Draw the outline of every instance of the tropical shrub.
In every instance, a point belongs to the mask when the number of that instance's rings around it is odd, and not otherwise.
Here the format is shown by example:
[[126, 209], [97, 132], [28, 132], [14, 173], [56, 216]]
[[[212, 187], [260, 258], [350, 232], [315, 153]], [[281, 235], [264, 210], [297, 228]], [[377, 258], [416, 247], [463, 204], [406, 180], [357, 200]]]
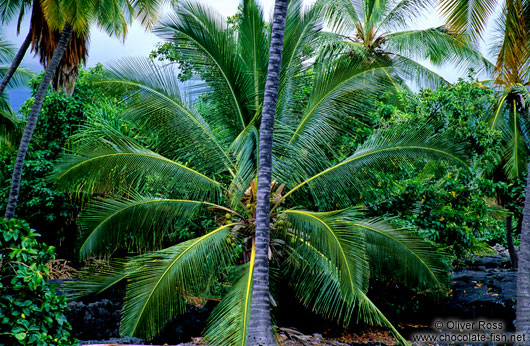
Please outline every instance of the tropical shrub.
[[[113, 100], [103, 95], [89, 80], [103, 71], [103, 67], [99, 66], [88, 71], [82, 70], [73, 95], [69, 97], [63, 93], [49, 92], [46, 97], [39, 118], [33, 141], [30, 145], [21, 182], [21, 190], [17, 213], [18, 217], [24, 219], [42, 232], [44, 241], [49, 244], [57, 245], [61, 255], [74, 260], [73, 251], [75, 247], [76, 233], [75, 218], [80, 211], [66, 193], [56, 190], [53, 182], [49, 182], [46, 177], [53, 170], [54, 162], [64, 147], [67, 139], [84, 121], [87, 115], [94, 110], [96, 104], [104, 104]], [[2, 216], [5, 211], [13, 168], [17, 152], [15, 147], [2, 146], [0, 150], [0, 182], [0, 212]], [[31, 108], [32, 98], [22, 106], [20, 111], [23, 117], [27, 116]], [[33, 92], [39, 87], [41, 75], [30, 82]], [[114, 104], [106, 108], [107, 112], [113, 110]], [[25, 124], [20, 122], [19, 127]]]
[[486, 173], [492, 169], [499, 160], [503, 139], [500, 132], [491, 128], [485, 119], [495, 102], [495, 96], [493, 90], [476, 81], [460, 81], [456, 84], [443, 86], [434, 90], [424, 89], [417, 95], [403, 94], [398, 97], [402, 99], [396, 106], [383, 103], [379, 105], [376, 114], [379, 123], [384, 127], [397, 125], [405, 129], [419, 126], [432, 127], [433, 122], [438, 125], [432, 130], [466, 144], [466, 150], [474, 162], [472, 170], [437, 164], [416, 165], [412, 167], [404, 167], [399, 174], [381, 173], [378, 177], [376, 199], [365, 200], [364, 204], [371, 214], [397, 218], [396, 222], [403, 226], [415, 228], [422, 237], [443, 245], [458, 258], [484, 249], [484, 240], [491, 244], [500, 243], [506, 245], [504, 234], [504, 226], [498, 216], [506, 215], [495, 202], [495, 198], [501, 193], [508, 193], [509, 188], [506, 183], [488, 177]]
[[66, 296], [57, 295], [56, 286], [50, 283], [47, 277], [49, 273], [47, 263], [55, 257], [54, 248], [37, 241], [39, 234], [34, 232], [25, 221], [14, 219], [8, 221], [0, 218], [0, 344], [7, 345], [74, 345], [76, 341], [71, 335], [71, 327], [65, 317], [64, 312], [67, 307], [66, 302]]
[[[244, 344], [247, 332], [254, 265], [254, 247], [257, 157], [260, 115], [268, 51], [269, 36], [260, 6], [245, 0], [237, 32], [231, 28], [212, 10], [199, 2], [184, 2], [156, 31], [179, 46], [180, 59], [193, 62], [193, 70], [204, 82], [190, 87], [192, 92], [207, 96], [190, 101], [180, 93], [178, 72], [172, 64], [157, 65], [153, 60], [128, 59], [111, 67], [108, 76], [102, 81], [112, 93], [127, 100], [127, 110], [120, 116], [99, 112], [88, 127], [71, 139], [71, 150], [58, 161], [54, 177], [61, 188], [94, 196], [92, 205], [84, 211], [80, 223], [83, 236], [80, 253], [83, 258], [120, 249], [134, 249], [137, 256], [118, 261], [95, 279], [75, 283], [76, 293], [99, 292], [118, 282], [127, 281], [121, 333], [150, 339], [176, 314], [184, 311], [187, 300], [204, 295], [211, 278], [233, 265], [239, 275], [214, 311], [205, 332], [207, 343], [214, 345]], [[370, 136], [351, 153], [341, 158], [332, 144], [351, 132], [343, 126], [345, 120], [367, 114], [377, 102], [373, 96], [392, 85], [392, 69], [387, 60], [368, 64], [356, 57], [317, 58], [311, 72], [303, 73], [309, 46], [318, 46], [322, 17], [316, 8], [302, 9], [302, 1], [291, 1], [288, 13], [273, 153], [273, 181], [271, 203], [271, 270], [280, 282], [289, 282], [298, 299], [318, 313], [348, 325], [355, 313], [368, 322], [388, 325], [403, 340], [366, 294], [370, 275], [398, 278], [408, 286], [436, 291], [442, 288], [446, 268], [443, 257], [425, 241], [378, 218], [367, 217], [359, 207], [360, 195], [369, 196], [377, 169], [393, 169], [395, 161], [411, 163], [414, 158], [444, 159], [464, 165], [465, 156], [457, 145], [427, 129], [389, 129]], [[161, 249], [160, 239], [190, 221], [199, 219], [207, 214], [215, 221], [198, 231], [195, 238]], [[305, 78], [310, 78], [311, 90], [304, 90]], [[308, 92], [307, 98], [291, 96], [301, 91]]]

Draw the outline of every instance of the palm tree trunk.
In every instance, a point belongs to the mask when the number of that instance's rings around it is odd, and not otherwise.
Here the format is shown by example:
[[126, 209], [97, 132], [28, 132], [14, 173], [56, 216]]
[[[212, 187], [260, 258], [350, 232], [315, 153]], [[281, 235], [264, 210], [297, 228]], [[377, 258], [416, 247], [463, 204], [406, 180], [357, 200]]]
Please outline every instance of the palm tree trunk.
[[40, 111], [49, 86], [52, 79], [62, 58], [72, 35], [72, 26], [66, 23], [61, 34], [60, 38], [51, 60], [49, 63], [40, 85], [35, 96], [34, 102], [30, 111], [19, 147], [15, 163], [11, 184], [8, 203], [4, 219], [8, 220], [14, 217], [20, 189], [21, 177], [24, 163], [29, 144], [38, 119], [38, 115]]
[[510, 215], [505, 219], [506, 233], [506, 237], [507, 245], [511, 261], [512, 267], [513, 268], [517, 268], [518, 266], [518, 258], [516, 250], [514, 245], [513, 238], [513, 217], [514, 216]]
[[269, 281], [269, 251], [270, 229], [270, 193], [272, 169], [272, 154], [273, 134], [283, 47], [285, 24], [287, 14], [288, 0], [276, 0], [273, 19], [268, 70], [265, 89], [260, 130], [258, 179], [256, 217], [255, 264], [253, 279], [253, 288], [247, 345], [258, 346], [271, 346], [276, 345], [272, 331], [270, 312]]
[[31, 42], [31, 36], [29, 32], [25, 39], [15, 57], [10, 67], [0, 83], [0, 95], [3, 93], [7, 85], [15, 72], [19, 66], [28, 49]]
[[517, 290], [516, 321], [516, 331], [517, 333], [525, 336], [525, 341], [520, 345], [530, 345], [530, 163], [528, 167], [527, 179], [523, 212], [522, 226], [520, 238], [520, 247], [518, 265]]

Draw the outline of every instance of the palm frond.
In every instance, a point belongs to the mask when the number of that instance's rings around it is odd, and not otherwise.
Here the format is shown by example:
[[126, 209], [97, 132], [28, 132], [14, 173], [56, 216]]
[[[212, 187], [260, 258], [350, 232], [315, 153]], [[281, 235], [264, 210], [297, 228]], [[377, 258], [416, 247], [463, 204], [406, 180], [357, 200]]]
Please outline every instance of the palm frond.
[[419, 289], [434, 289], [435, 292], [443, 288], [445, 276], [449, 269], [444, 254], [422, 239], [407, 230], [395, 228], [389, 223], [379, 219], [364, 219], [360, 213], [356, 215], [354, 210], [351, 227], [361, 232], [365, 235], [368, 256], [372, 275], [383, 279], [396, 280], [412, 288]]
[[315, 75], [312, 92], [308, 100], [308, 104], [301, 115], [283, 116], [275, 131], [275, 145], [273, 153], [275, 160], [275, 173], [278, 181], [302, 181], [304, 176], [314, 174], [328, 166], [328, 160], [325, 153], [326, 148], [333, 153], [331, 146], [336, 137], [345, 130], [343, 124], [348, 117], [363, 116], [376, 105], [374, 95], [382, 90], [391, 88], [392, 84], [386, 73], [387, 64], [375, 62], [367, 65], [361, 57], [342, 57], [328, 64], [323, 63]]
[[[295, 1], [290, 1], [286, 20], [285, 35], [282, 57], [282, 66], [280, 74], [280, 82], [278, 92], [278, 101], [276, 113], [276, 118], [280, 120], [284, 117], [284, 113], [288, 115], [293, 112], [296, 107], [293, 103], [293, 95], [300, 91], [303, 87], [304, 79], [307, 78], [307, 73], [304, 73], [304, 65], [313, 57], [309, 56], [318, 53], [318, 47], [322, 46], [319, 41], [322, 27], [321, 12], [317, 6], [305, 9], [301, 0]], [[312, 48], [315, 52], [307, 51]]]
[[250, 112], [257, 112], [262, 102], [267, 71], [269, 51], [269, 42], [268, 31], [266, 28], [263, 14], [263, 10], [254, 0], [245, 0], [243, 4], [242, 18], [238, 32], [238, 45], [241, 49], [240, 53], [247, 70], [252, 80], [253, 86], [252, 93], [246, 97], [254, 101], [247, 107]]
[[316, 312], [328, 318], [335, 318], [347, 326], [357, 310], [357, 321], [361, 320], [371, 325], [381, 325], [389, 328], [397, 339], [404, 345], [409, 345], [405, 340], [376, 306], [372, 303], [363, 290], [354, 286], [354, 291], [348, 290], [349, 286], [342, 287], [340, 273], [329, 258], [310, 244], [306, 242], [300, 242], [285, 262], [285, 272], [290, 278], [295, 293], [304, 305], [310, 307]]
[[478, 42], [481, 38], [484, 32], [488, 19], [494, 12], [497, 5], [497, 0], [443, 0], [440, 4], [440, 12], [445, 19], [452, 31], [459, 33], [463, 33], [470, 37], [474, 42]]
[[[16, 47], [9, 42], [4, 39], [4, 34], [1, 30], [0, 33], [0, 63], [3, 64], [10, 63], [13, 58], [14, 58], [15, 54], [15, 52], [14, 54]], [[0, 5], [0, 12], [4, 12], [8, 11], [7, 7], [9, 2], [3, 1]], [[2, 15], [2, 22], [4, 21], [4, 17]]]
[[110, 262], [94, 267], [84, 268], [76, 274], [75, 278], [70, 280], [66, 280], [62, 288], [67, 294], [69, 299], [73, 300], [92, 295], [97, 295], [116, 285], [125, 281], [128, 275], [127, 266], [127, 260], [123, 259], [115, 259]]
[[8, 23], [12, 21], [15, 17], [19, 17], [24, 14], [27, 9], [31, 7], [31, 2], [23, 0], [5, 0], [0, 3], [0, 23], [3, 25]]
[[463, 70], [471, 66], [479, 68], [479, 71], [484, 70], [488, 73], [493, 72], [493, 65], [480, 54], [477, 47], [464, 38], [466, 36], [455, 36], [447, 27], [441, 26], [420, 30], [410, 30], [391, 33], [386, 36], [385, 49], [390, 52], [394, 52], [402, 56], [406, 56], [413, 59], [427, 60], [433, 64], [439, 66], [448, 63], [454, 65]]
[[[184, 299], [202, 290], [209, 275], [218, 271], [221, 266], [228, 263], [228, 245], [226, 238], [230, 229], [234, 224], [230, 224], [218, 228], [201, 237], [190, 240], [157, 252], [136, 257], [129, 262], [128, 286], [122, 312], [122, 322], [120, 331], [121, 335], [134, 335], [149, 339], [155, 336], [168, 321], [172, 319], [175, 314], [184, 312], [186, 305]], [[138, 272], [135, 268], [141, 268]]]
[[393, 56], [392, 62], [395, 73], [399, 75], [404, 80], [415, 83], [422, 88], [428, 88], [435, 89], [443, 85], [449, 84], [449, 82], [440, 75], [420, 63], [399, 54], [392, 54]]
[[497, 30], [501, 32], [496, 33], [498, 44], [498, 54], [496, 55], [497, 61], [495, 67], [495, 74], [497, 83], [508, 87], [517, 83], [525, 82], [524, 75], [526, 74], [525, 67], [529, 62], [530, 58], [529, 48], [530, 36], [530, 25], [525, 17], [524, 9], [521, 1], [513, 1], [503, 8], [503, 19], [497, 21]]
[[21, 122], [13, 112], [11, 108], [7, 102], [0, 95], [0, 147], [4, 145], [8, 147], [14, 148], [20, 141], [22, 134], [23, 129], [21, 126]]
[[236, 154], [236, 171], [228, 190], [230, 198], [230, 206], [235, 209], [241, 201], [243, 195], [249, 186], [252, 179], [256, 178], [258, 160], [257, 156], [259, 135], [255, 122], [260, 112], [256, 112], [256, 117], [236, 139], [231, 146], [231, 151]]
[[384, 16], [388, 11], [388, 7], [392, 2], [389, 0], [362, 0], [361, 3], [363, 7], [363, 22], [364, 30], [368, 30], [370, 31], [374, 30], [384, 17]]
[[503, 136], [507, 146], [504, 155], [504, 171], [506, 172], [508, 179], [516, 179], [522, 176], [526, 171], [526, 167], [528, 163], [529, 154], [527, 141], [524, 137], [521, 131], [521, 125], [527, 125], [527, 124], [518, 113], [517, 110], [515, 101], [514, 99], [511, 103], [506, 105], [508, 117], [505, 118], [502, 127]]
[[255, 253], [253, 247], [250, 262], [242, 266], [239, 278], [233, 284], [230, 290], [212, 312], [206, 329], [204, 333], [205, 340], [208, 345], [217, 346], [245, 346], [249, 323], [253, 283], [252, 276], [254, 268], [254, 263]]
[[365, 255], [364, 241], [362, 234], [349, 228], [349, 219], [348, 214], [343, 211], [323, 212], [311, 212], [303, 210], [287, 210], [282, 213], [287, 219], [291, 230], [299, 241], [306, 243], [323, 253], [339, 271], [341, 280], [341, 290], [353, 292], [355, 289], [366, 290], [368, 285], [368, 275], [369, 273], [367, 259]]
[[408, 27], [417, 20], [421, 16], [434, 10], [432, 2], [427, 0], [399, 0], [401, 1], [391, 3], [390, 9], [382, 19], [378, 26], [377, 31], [391, 32], [399, 28], [404, 28]]
[[123, 95], [132, 94], [127, 104], [126, 117], [140, 128], [140, 132], [148, 134], [160, 143], [157, 147], [157, 152], [169, 158], [181, 158], [190, 153], [190, 147], [192, 147], [194, 156], [191, 165], [195, 164], [197, 169], [207, 171], [232, 170], [232, 162], [223, 143], [219, 139], [222, 134], [214, 133], [207, 121], [195, 110], [190, 103], [182, 99], [174, 64], [163, 66], [147, 59], [134, 59], [130, 58], [121, 60], [110, 65], [108, 76], [96, 81], [99, 85], [103, 85], [114, 94]]
[[244, 69], [245, 65], [238, 54], [237, 42], [234, 34], [228, 27], [225, 21], [221, 20], [222, 16], [218, 15], [214, 10], [201, 3], [192, 1], [182, 1], [174, 12], [165, 19], [154, 30], [159, 36], [167, 40], [173, 40], [183, 60], [193, 62], [194, 68], [209, 87], [215, 90], [228, 103], [231, 116], [225, 119], [226, 125], [241, 132], [245, 128], [254, 112], [250, 112], [246, 109], [246, 105], [254, 105], [255, 87], [251, 74]]
[[466, 155], [461, 145], [439, 135], [433, 135], [431, 127], [411, 129], [404, 133], [398, 129], [389, 129], [377, 132], [364, 143], [358, 147], [354, 154], [340, 162], [294, 185], [292, 179], [286, 181], [287, 186], [290, 187], [290, 191], [282, 197], [282, 201], [302, 187], [307, 185], [315, 198], [322, 200], [331, 199], [338, 205], [348, 206], [355, 193], [370, 193], [365, 187], [370, 185], [373, 170], [388, 169], [394, 167], [411, 159], [421, 159], [446, 160], [455, 164], [466, 166]]
[[[19, 67], [15, 72], [11, 78], [6, 88], [7, 90], [16, 88], [25, 87], [27, 86], [31, 78], [32, 78], [36, 75], [27, 68]], [[8, 72], [9, 66], [0, 66], [0, 79]]]
[[[202, 205], [229, 212], [229, 209], [207, 202], [191, 200], [171, 199], [135, 195], [129, 199], [99, 199], [92, 203], [83, 214], [79, 221], [84, 239], [80, 248], [80, 256], [83, 258], [120, 245], [128, 244], [130, 249], [140, 246], [144, 249], [154, 250], [165, 234], [172, 231], [176, 222], [186, 220], [194, 215]], [[128, 239], [128, 235], [132, 235], [132, 239]]]
[[356, 25], [362, 24], [363, 18], [363, 10], [361, 6], [362, 1], [341, 0], [321, 0], [317, 2], [317, 7], [321, 7], [323, 11], [326, 25], [329, 26], [331, 31], [341, 34], [348, 34], [357, 30]]
[[138, 190], [147, 189], [159, 193], [165, 192], [172, 196], [179, 196], [184, 199], [201, 200], [215, 200], [219, 187], [219, 183], [199, 172], [132, 143], [103, 143], [88, 150], [71, 154], [64, 154], [57, 163], [55, 169], [49, 178], [56, 181], [59, 188], [80, 192], [93, 193], [103, 193], [112, 191], [117, 194], [126, 194], [131, 190]]

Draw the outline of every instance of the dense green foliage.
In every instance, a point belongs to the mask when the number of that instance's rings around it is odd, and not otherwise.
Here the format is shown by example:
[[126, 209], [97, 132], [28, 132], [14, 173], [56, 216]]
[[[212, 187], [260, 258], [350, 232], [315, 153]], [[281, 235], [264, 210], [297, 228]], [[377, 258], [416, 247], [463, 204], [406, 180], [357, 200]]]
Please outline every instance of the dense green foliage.
[[[67, 194], [56, 190], [54, 183], [47, 180], [47, 176], [52, 170], [56, 159], [63, 149], [67, 139], [83, 122], [87, 115], [97, 107], [105, 107], [105, 101], [110, 102], [109, 98], [104, 96], [97, 87], [90, 83], [90, 79], [102, 73], [103, 69], [99, 66], [88, 71], [82, 70], [73, 95], [69, 97], [63, 93], [48, 93], [46, 97], [42, 108], [33, 140], [30, 146], [25, 164], [21, 186], [21, 191], [17, 213], [18, 217], [26, 220], [34, 227], [39, 229], [46, 243], [58, 246], [59, 254], [73, 259], [77, 231], [75, 223], [75, 218], [79, 211], [78, 207], [73, 204]], [[0, 214], [5, 211], [13, 167], [17, 153], [16, 147], [0, 146], [0, 179]], [[32, 104], [32, 98], [23, 105], [20, 111], [23, 117], [27, 116]], [[41, 76], [30, 81], [33, 92], [37, 90]], [[112, 107], [107, 107], [107, 111], [112, 111]], [[24, 126], [23, 120], [18, 126]]]
[[499, 131], [493, 130], [484, 119], [495, 103], [495, 96], [492, 89], [474, 81], [460, 81], [453, 85], [443, 86], [435, 90], [424, 89], [417, 95], [402, 95], [402, 101], [398, 105], [380, 104], [377, 114], [379, 126], [399, 125], [404, 128], [413, 128], [418, 125], [430, 127], [437, 124], [433, 131], [467, 144], [467, 150], [473, 162], [471, 169], [463, 169], [445, 165], [429, 164], [410, 166], [395, 172], [380, 174], [376, 197], [366, 199], [364, 204], [373, 215], [385, 214], [389, 217], [398, 217], [393, 221], [400, 225], [417, 229], [418, 233], [427, 239], [446, 246], [457, 258], [475, 252], [480, 253], [484, 248], [484, 242], [505, 244], [503, 222], [498, 218], [506, 215], [495, 200], [499, 190], [507, 188], [505, 184], [486, 178], [499, 159], [503, 139]]
[[77, 341], [70, 336], [71, 328], [64, 315], [66, 307], [66, 296], [57, 296], [55, 285], [49, 283], [47, 276], [50, 272], [46, 264], [54, 258], [54, 248], [37, 241], [38, 234], [33, 231], [26, 222], [17, 219], [5, 220], [0, 218], [0, 345], [34, 345], [38, 346], [57, 345], [73, 345]]

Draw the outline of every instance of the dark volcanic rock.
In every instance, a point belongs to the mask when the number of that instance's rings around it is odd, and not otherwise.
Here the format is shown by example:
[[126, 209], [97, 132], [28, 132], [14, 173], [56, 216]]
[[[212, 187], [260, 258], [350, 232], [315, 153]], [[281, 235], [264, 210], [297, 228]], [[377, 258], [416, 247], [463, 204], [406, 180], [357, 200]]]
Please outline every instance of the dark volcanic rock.
[[516, 282], [517, 274], [516, 270], [509, 268], [509, 258], [501, 255], [478, 258], [472, 263], [468, 263], [468, 268], [455, 271], [452, 276], [451, 285], [452, 295], [446, 308], [445, 315], [453, 317], [476, 319], [481, 318], [493, 319], [503, 321], [509, 329], [513, 328], [513, 322], [515, 318], [516, 288]]
[[142, 344], [143, 342], [141, 339], [133, 337], [124, 337], [120, 338], [113, 338], [106, 340], [94, 340], [84, 341], [80, 342], [81, 345], [100, 344]]
[[102, 300], [90, 303], [85, 303], [81, 301], [76, 301], [68, 303], [70, 311], [65, 315], [72, 326], [74, 337], [83, 340], [106, 340], [116, 338], [120, 338], [119, 330], [121, 306], [121, 302], [107, 299]]

